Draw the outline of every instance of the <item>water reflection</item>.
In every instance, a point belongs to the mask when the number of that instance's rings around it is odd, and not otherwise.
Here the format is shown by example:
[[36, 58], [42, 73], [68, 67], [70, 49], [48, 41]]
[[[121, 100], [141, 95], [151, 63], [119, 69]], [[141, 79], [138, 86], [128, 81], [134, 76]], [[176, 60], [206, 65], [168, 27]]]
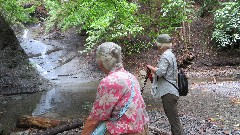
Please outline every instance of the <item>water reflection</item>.
[[[47, 116], [57, 118], [61, 118], [65, 117], [70, 118], [78, 118], [88, 114], [92, 104], [94, 101], [96, 95], [96, 91], [99, 81], [94, 80], [96, 81], [82, 82], [72, 81], [69, 83], [65, 82], [65, 83], [61, 85], [61, 84], [57, 85], [52, 89], [46, 92], [43, 92], [38, 104], [32, 113], [33, 116]], [[29, 98], [29, 102], [33, 99]]]
[[40, 101], [37, 106], [35, 110], [34, 110], [32, 114], [33, 116], [37, 116], [45, 114], [51, 111], [51, 110], [56, 104], [61, 102], [63, 99], [63, 98], [60, 94], [60, 92], [56, 91], [55, 87], [54, 89], [48, 91], [44, 93], [43, 94], [41, 97]]

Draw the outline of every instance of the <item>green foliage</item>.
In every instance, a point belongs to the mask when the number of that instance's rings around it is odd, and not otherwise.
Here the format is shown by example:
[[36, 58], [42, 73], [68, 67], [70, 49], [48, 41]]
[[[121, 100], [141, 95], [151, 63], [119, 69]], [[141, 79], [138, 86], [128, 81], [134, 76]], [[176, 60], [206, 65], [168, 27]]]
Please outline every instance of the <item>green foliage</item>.
[[[49, 15], [47, 28], [48, 30], [59, 28], [63, 30], [66, 30], [70, 28], [74, 28], [79, 31], [86, 30], [88, 35], [87, 41], [86, 48], [85, 52], [92, 49], [96, 44], [106, 41], [113, 41], [118, 43], [123, 46], [127, 54], [138, 53], [142, 50], [147, 48], [151, 46], [150, 42], [154, 40], [159, 33], [166, 32], [170, 33], [177, 27], [181, 26], [182, 21], [190, 22], [189, 15], [192, 11], [191, 9], [190, 2], [186, 2], [182, 0], [168, 0], [163, 3], [159, 3], [159, 1], [155, 0], [140, 0], [137, 4], [128, 2], [125, 0], [101, 0], [97, 1], [93, 0], [64, 1], [54, 0], [45, 0], [46, 6], [49, 11]], [[145, 37], [143, 36], [147, 35], [149, 40], [143, 41], [141, 37]]]
[[165, 0], [162, 4], [161, 11], [161, 15], [159, 19], [160, 19], [159, 24], [161, 27], [160, 33], [170, 33], [176, 29], [174, 28], [181, 27], [183, 21], [184, 22], [190, 22], [192, 21], [190, 18], [193, 12], [192, 7], [192, 3], [191, 1], [183, 0]]
[[[26, 0], [0, 0], [0, 12], [8, 23], [11, 25], [18, 22], [22, 22], [24, 23], [28, 22], [32, 22], [33, 20], [31, 16], [30, 17], [30, 13], [33, 13], [35, 11], [36, 7], [39, 3], [39, 2], [32, 1]], [[32, 5], [33, 6], [27, 7], [25, 9], [24, 4], [27, 5], [28, 3]]]
[[158, 11], [157, 7], [161, 4], [158, 0], [138, 0], [136, 4], [138, 5], [138, 10], [136, 14], [133, 15], [139, 20], [138, 23], [143, 29], [140, 33], [139, 31], [136, 36], [130, 35], [127, 36], [117, 40], [119, 43], [124, 45], [124, 51], [126, 54], [127, 55], [131, 55], [137, 53], [139, 53], [148, 48], [152, 46], [151, 43], [151, 42], [157, 35], [155, 30], [159, 31], [158, 30], [158, 19], [155, 19], [156, 16]]
[[120, 40], [120, 43], [121, 41], [124, 45], [124, 51], [126, 55], [138, 54], [142, 52], [144, 50], [150, 47], [152, 47], [152, 43], [151, 45], [150, 40], [146, 40], [147, 37], [145, 36], [143, 36], [139, 34], [140, 35], [138, 35], [134, 38], [125, 38], [125, 40], [123, 41]]
[[101, 0], [97, 1], [93, 0], [87, 0], [69, 1], [61, 2], [58, 0], [45, 0], [46, 6], [49, 10], [50, 17], [48, 20], [49, 24], [47, 27], [48, 29], [56, 27], [65, 30], [71, 28], [75, 28], [79, 31], [86, 30], [88, 35], [86, 47], [87, 47], [85, 51], [87, 51], [91, 49], [98, 43], [106, 41], [113, 41], [126, 36], [131, 35], [135, 36], [139, 32], [142, 30], [142, 27], [138, 25], [138, 18], [133, 14], [136, 14], [138, 8], [136, 4], [129, 3], [125, 0]]
[[[88, 36], [87, 40], [86, 49], [85, 51], [91, 50], [95, 45], [105, 41], [112, 41], [116, 42], [124, 47], [128, 54], [139, 53], [141, 49], [145, 49], [151, 46], [150, 42], [161, 32], [169, 32], [181, 23], [181, 21], [189, 21], [186, 17], [188, 13], [188, 3], [178, 0], [176, 1], [168, 0], [161, 3], [157, 0], [140, 0], [136, 3], [132, 3], [127, 0], [79, 0], [75, 1], [69, 0], [41, 0], [41, 2], [34, 0], [0, 0], [1, 4], [0, 7], [0, 11], [4, 16], [8, 22], [13, 24], [17, 22], [31, 22], [32, 18], [29, 14], [34, 12], [37, 6], [41, 4], [47, 8], [49, 14], [46, 25], [47, 30], [51, 30], [58, 29], [65, 30], [73, 28], [79, 32], [86, 31]], [[143, 41], [143, 37], [147, 37], [148, 40]], [[160, 16], [165, 15], [164, 18]], [[176, 15], [176, 11], [178, 11]]]
[[219, 4], [219, 0], [205, 0], [201, 2], [201, 7], [198, 12], [199, 16], [202, 17], [208, 15], [210, 13], [215, 11], [218, 7], [220, 3]]
[[193, 17], [193, 8], [192, 3], [194, 2], [187, 0], [161, 0], [163, 1], [155, 0], [139, 0], [141, 7], [141, 14], [137, 14], [140, 19], [141, 25], [143, 26], [147, 33], [151, 37], [157, 38], [155, 37], [160, 33], [170, 33], [174, 31], [176, 27], [181, 27], [183, 21], [184, 22], [191, 22]]
[[217, 10], [214, 14], [214, 21], [215, 29], [212, 35], [212, 38], [218, 43], [220, 47], [228, 47], [237, 42], [237, 40], [240, 40], [240, 2], [225, 2], [227, 3], [223, 3], [223, 8]]
[[128, 54], [137, 53], [141, 52], [140, 51], [153, 46], [152, 44], [157, 36], [161, 33], [170, 33], [174, 31], [176, 27], [181, 27], [183, 21], [187, 22], [191, 22], [190, 18], [193, 12], [192, 7], [192, 2], [188, 1], [178, 0], [165, 0], [161, 1], [157, 0], [138, 0], [139, 8], [138, 14], [135, 15], [140, 19], [139, 25], [142, 26], [145, 30], [138, 34], [138, 38], [131, 38], [131, 40], [125, 40], [124, 43], [125, 44], [127, 49], [126, 49]]

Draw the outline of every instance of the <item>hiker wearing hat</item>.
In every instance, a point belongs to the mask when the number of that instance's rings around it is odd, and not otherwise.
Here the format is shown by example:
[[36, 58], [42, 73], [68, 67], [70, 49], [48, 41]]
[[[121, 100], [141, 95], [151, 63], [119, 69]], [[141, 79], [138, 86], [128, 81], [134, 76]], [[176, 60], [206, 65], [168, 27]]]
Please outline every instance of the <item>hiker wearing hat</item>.
[[166, 81], [167, 80], [171, 82], [176, 85], [177, 85], [177, 64], [175, 55], [172, 53], [172, 49], [171, 37], [167, 34], [162, 34], [157, 37], [156, 42], [157, 49], [158, 49], [161, 56], [156, 67], [155, 66], [147, 65], [147, 69], [148, 67], [154, 75], [153, 83], [151, 93], [152, 94], [154, 98], [159, 98], [161, 97], [162, 102], [165, 113], [168, 118], [169, 122], [171, 126], [171, 131], [173, 135], [182, 135], [182, 128], [179, 117], [177, 107], [177, 102], [179, 98], [179, 94], [178, 91], [173, 85]]

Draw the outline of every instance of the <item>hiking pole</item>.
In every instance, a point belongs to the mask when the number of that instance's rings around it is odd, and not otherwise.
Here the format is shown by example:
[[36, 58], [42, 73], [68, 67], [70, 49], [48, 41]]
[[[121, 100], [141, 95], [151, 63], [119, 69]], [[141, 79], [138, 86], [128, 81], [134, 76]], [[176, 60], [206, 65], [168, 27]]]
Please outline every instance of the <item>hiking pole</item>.
[[153, 82], [153, 78], [151, 72], [152, 71], [148, 68], [147, 67], [147, 72], [145, 76], [145, 78], [142, 89], [141, 88], [141, 93], [142, 95], [145, 87], [146, 87], [146, 83], [148, 78], [150, 79], [151, 83]]

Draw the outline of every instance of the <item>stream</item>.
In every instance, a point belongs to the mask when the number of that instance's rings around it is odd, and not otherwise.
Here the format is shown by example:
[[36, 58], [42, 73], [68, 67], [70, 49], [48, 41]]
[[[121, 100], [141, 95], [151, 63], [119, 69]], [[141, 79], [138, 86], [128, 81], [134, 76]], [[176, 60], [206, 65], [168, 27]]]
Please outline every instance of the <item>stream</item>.
[[53, 84], [53, 88], [49, 90], [33, 94], [25, 94], [1, 97], [0, 98], [0, 107], [2, 107], [0, 114], [1, 118], [0, 123], [2, 123], [5, 130], [7, 131], [11, 130], [16, 125], [17, 119], [24, 115], [42, 116], [47, 117], [59, 119], [72, 119], [81, 118], [88, 115], [91, 105], [94, 100], [97, 87], [102, 73], [98, 71], [90, 65], [88, 65], [85, 58], [77, 55], [78, 51], [75, 47], [67, 44], [62, 45], [58, 42], [51, 42], [51, 45], [43, 43], [43, 42], [36, 40], [31, 37], [31, 30], [25, 29], [23, 33], [22, 37], [19, 38], [21, 47], [25, 50], [29, 58], [30, 63], [33, 67], [37, 69], [42, 76], [47, 79]]

